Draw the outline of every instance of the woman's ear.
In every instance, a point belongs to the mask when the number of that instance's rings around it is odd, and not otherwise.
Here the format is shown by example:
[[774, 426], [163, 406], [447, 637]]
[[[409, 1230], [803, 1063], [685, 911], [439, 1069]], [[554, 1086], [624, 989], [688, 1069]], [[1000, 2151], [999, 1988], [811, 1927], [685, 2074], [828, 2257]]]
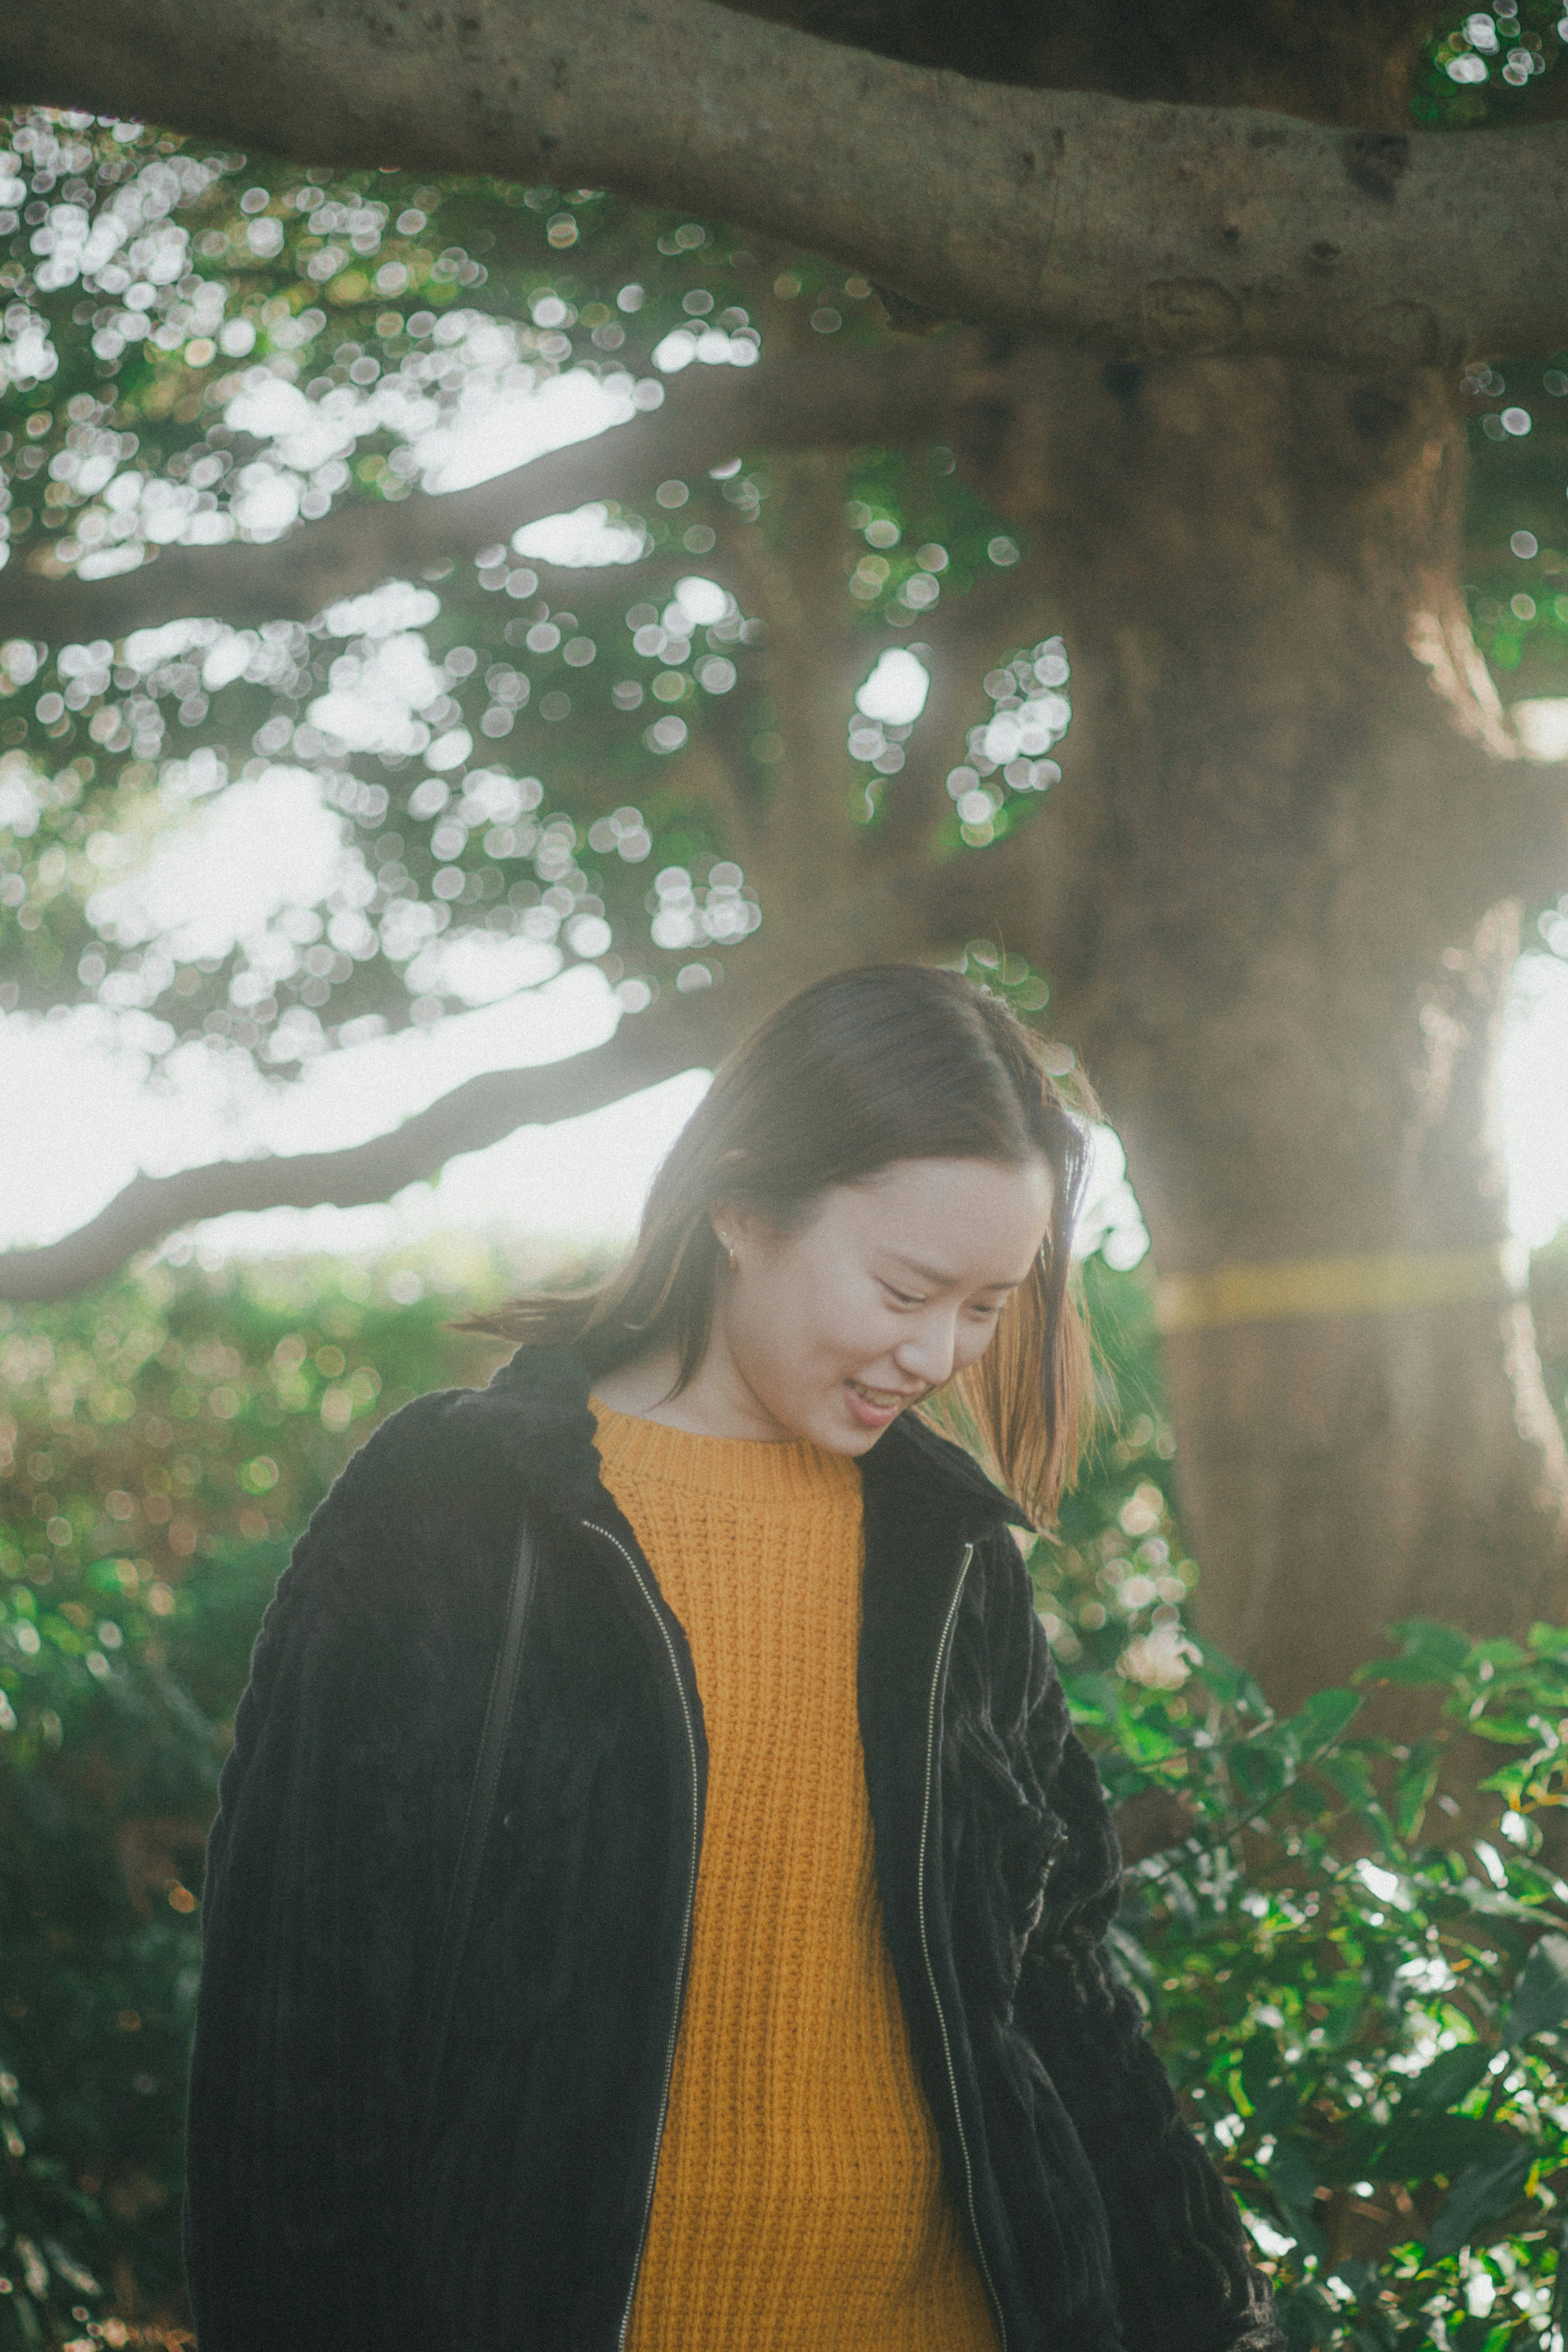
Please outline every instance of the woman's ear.
[[709, 1210], [710, 1222], [721, 1249], [732, 1256], [737, 1251], [743, 1254], [747, 1246], [773, 1234], [773, 1229], [767, 1219], [739, 1202], [721, 1200]]

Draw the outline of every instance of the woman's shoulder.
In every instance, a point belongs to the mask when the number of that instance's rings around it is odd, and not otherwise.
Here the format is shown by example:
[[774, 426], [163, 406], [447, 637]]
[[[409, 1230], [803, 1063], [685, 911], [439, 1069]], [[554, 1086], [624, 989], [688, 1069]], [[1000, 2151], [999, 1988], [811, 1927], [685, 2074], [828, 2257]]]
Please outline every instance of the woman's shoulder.
[[414, 1398], [382, 1421], [348, 1459], [312, 1517], [311, 1528], [342, 1525], [350, 1518], [457, 1505], [470, 1493], [473, 1475], [494, 1451], [488, 1430], [476, 1409], [484, 1391], [456, 1388], [430, 1391]]
[[453, 1583], [489, 1580], [496, 1559], [510, 1556], [526, 1509], [559, 1514], [580, 1487], [584, 1501], [595, 1480], [591, 1416], [547, 1415], [517, 1382], [494, 1381], [486, 1389], [456, 1388], [423, 1393], [387, 1417], [350, 1458], [300, 1537], [278, 1594], [284, 1604], [385, 1618]]
[[350, 1458], [321, 1507], [323, 1511], [398, 1508], [445, 1513], [480, 1511], [502, 1499], [516, 1505], [526, 1491], [546, 1508], [559, 1510], [585, 1503], [598, 1475], [586, 1375], [554, 1350], [524, 1349], [481, 1388], [456, 1387], [423, 1393], [386, 1418]]

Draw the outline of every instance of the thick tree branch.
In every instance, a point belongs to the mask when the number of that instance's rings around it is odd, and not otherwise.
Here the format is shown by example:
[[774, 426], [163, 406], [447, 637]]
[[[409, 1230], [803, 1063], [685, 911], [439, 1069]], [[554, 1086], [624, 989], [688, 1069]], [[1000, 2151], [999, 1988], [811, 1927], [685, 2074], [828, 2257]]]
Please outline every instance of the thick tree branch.
[[950, 403], [985, 389], [972, 338], [951, 336], [931, 344], [875, 349], [830, 347], [767, 362], [754, 371], [701, 368], [679, 383], [664, 407], [633, 423], [549, 454], [466, 490], [352, 506], [265, 544], [168, 550], [131, 571], [96, 581], [16, 567], [0, 573], [0, 636], [22, 635], [54, 643], [110, 638], [180, 617], [219, 617], [239, 625], [285, 617], [307, 621], [336, 599], [506, 539], [527, 524], [601, 498], [625, 501], [648, 495], [662, 479], [694, 476], [746, 448], [895, 444], [936, 437]]
[[352, 1206], [386, 1200], [410, 1182], [435, 1175], [449, 1160], [498, 1141], [525, 1125], [548, 1125], [591, 1111], [715, 1057], [727, 1045], [734, 1023], [722, 989], [622, 1022], [610, 1042], [557, 1063], [489, 1072], [469, 1080], [386, 1134], [340, 1150], [213, 1163], [159, 1177], [139, 1174], [89, 1223], [53, 1244], [0, 1253], [0, 1299], [42, 1301], [70, 1296], [111, 1274], [131, 1256], [187, 1224], [225, 1214], [280, 1207]]
[[1504, 350], [1524, 357], [1557, 349], [1568, 295], [1568, 128], [1453, 135], [1350, 131], [1262, 112], [1019, 89], [903, 65], [695, 0], [476, 0], [461, 9], [334, 0], [77, 0], [70, 8], [13, 7], [0, 26], [0, 96], [144, 117], [321, 165], [381, 164], [596, 185], [800, 241], [938, 310], [1131, 353], [1274, 352], [1385, 369]]

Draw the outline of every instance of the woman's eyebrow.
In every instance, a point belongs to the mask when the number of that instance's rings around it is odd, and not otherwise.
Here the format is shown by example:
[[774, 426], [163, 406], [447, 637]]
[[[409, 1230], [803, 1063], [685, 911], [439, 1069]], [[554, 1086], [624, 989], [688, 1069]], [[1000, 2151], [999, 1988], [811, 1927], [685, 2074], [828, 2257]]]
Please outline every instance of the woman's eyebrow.
[[[958, 1286], [958, 1276], [931, 1268], [899, 1253], [891, 1253], [892, 1262], [936, 1287], [951, 1288]], [[978, 1289], [1015, 1289], [1023, 1276], [999, 1278], [975, 1286]]]
[[900, 1253], [890, 1253], [890, 1261], [919, 1278], [939, 1287], [951, 1287], [956, 1280], [955, 1276], [931, 1268]]

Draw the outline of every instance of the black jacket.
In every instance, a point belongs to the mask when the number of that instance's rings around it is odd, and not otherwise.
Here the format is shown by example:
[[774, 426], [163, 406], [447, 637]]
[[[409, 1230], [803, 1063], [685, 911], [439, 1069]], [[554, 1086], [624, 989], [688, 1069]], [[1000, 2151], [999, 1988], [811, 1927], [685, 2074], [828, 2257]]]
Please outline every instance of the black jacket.
[[[485, 1390], [430, 1394], [391, 1419], [356, 1455], [309, 1525], [264, 1620], [210, 1846], [190, 2123], [185, 2234], [201, 2352], [617, 2352], [640, 2258], [682, 1993], [706, 1779], [701, 1706], [685, 1639], [599, 1471], [583, 1371], [559, 1351], [527, 1349]], [[977, 2254], [1006, 2352], [1270, 2352], [1281, 2343], [1229, 2197], [1187, 2128], [1103, 1943], [1120, 1887], [1115, 1837], [1092, 1762], [1074, 1735], [1008, 1521], [1014, 1510], [961, 1452], [904, 1418], [863, 1459], [865, 1564], [858, 1697], [882, 1913], [918, 2073], [935, 2118], [950, 2195]], [[476, 1752], [525, 1493], [541, 1547], [518, 1690], [427, 2149], [417, 2156], [411, 2074]]]

